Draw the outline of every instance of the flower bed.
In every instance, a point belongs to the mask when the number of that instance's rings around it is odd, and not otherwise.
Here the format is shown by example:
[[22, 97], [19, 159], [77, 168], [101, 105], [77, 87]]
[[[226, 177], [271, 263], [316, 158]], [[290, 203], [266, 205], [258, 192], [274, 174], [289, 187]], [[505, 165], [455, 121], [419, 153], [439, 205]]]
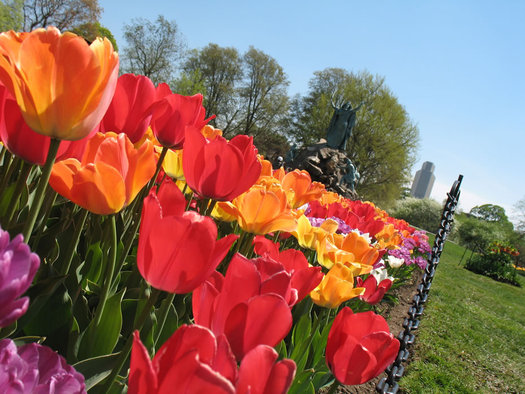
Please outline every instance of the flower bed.
[[[89, 46], [82, 38], [50, 28], [26, 33], [7, 32], [0, 35], [0, 102], [2, 106], [0, 169], [0, 273], [2, 347], [1, 388], [15, 387], [29, 393], [36, 387], [66, 387], [71, 392], [120, 390], [127, 386], [129, 393], [185, 392], [198, 391], [250, 393], [313, 392], [325, 387], [335, 390], [339, 384], [360, 385], [379, 375], [394, 359], [400, 346], [375, 306], [411, 276], [415, 267], [424, 268], [429, 249], [427, 236], [368, 202], [349, 200], [312, 181], [307, 171], [276, 169], [258, 153], [250, 137], [241, 134], [227, 141], [219, 130], [207, 125], [202, 95], [187, 97], [172, 92], [166, 83], [155, 87], [147, 77], [127, 74], [117, 77], [118, 57], [107, 40], [97, 39]], [[56, 369], [27, 357], [28, 351], [53, 360]]]

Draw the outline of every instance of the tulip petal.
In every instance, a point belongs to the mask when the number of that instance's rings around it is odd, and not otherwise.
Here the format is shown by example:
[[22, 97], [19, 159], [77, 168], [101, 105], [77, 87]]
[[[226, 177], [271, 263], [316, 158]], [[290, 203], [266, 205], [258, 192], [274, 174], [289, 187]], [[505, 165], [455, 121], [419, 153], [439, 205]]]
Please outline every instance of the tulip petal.
[[[282, 297], [275, 294], [265, 294], [251, 298], [247, 303], [239, 304], [231, 311], [225, 324], [224, 332], [230, 342], [234, 354], [239, 359], [251, 349], [260, 344], [265, 344], [273, 347], [286, 336], [292, 325], [292, 318], [290, 308], [286, 302]], [[267, 324], [266, 321], [271, 321], [271, 324]]]
[[[211, 327], [212, 325], [215, 300], [220, 292], [210, 281], [206, 281], [195, 289], [192, 295], [192, 307], [195, 323], [207, 327]], [[221, 282], [224, 280], [221, 274], [215, 271], [208, 280], [215, 276], [221, 276]]]
[[96, 165], [89, 165], [79, 170], [74, 177], [74, 183], [69, 195], [65, 195], [78, 205], [96, 214], [107, 215], [120, 211], [124, 206], [126, 199], [124, 181], [121, 174], [114, 168], [104, 163], [99, 163]]
[[128, 389], [128, 394], [141, 394], [150, 392], [156, 390], [157, 386], [157, 377], [152, 364], [147, 350], [140, 340], [140, 336], [138, 331], [134, 331], [133, 336], [133, 345], [131, 353], [130, 370]]
[[251, 393], [264, 393], [265, 387], [275, 362], [278, 358], [278, 354], [272, 347], [265, 345], [258, 345], [249, 351], [242, 359], [239, 370], [239, 377], [236, 386], [237, 392], [238, 394]]
[[399, 351], [400, 343], [393, 335], [388, 332], [379, 331], [381, 332], [373, 332], [362, 339], [361, 343], [363, 347], [373, 354], [378, 355], [377, 363], [372, 373], [373, 376], [370, 379], [377, 376], [385, 370], [395, 359]]

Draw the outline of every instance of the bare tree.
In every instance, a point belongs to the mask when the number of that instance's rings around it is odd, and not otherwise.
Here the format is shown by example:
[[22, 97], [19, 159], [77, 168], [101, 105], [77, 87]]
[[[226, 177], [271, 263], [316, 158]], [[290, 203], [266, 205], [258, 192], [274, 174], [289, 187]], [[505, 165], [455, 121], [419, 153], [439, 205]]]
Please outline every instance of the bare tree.
[[127, 44], [123, 51], [123, 71], [127, 72], [144, 75], [150, 78], [155, 84], [172, 81], [176, 63], [179, 59], [181, 55], [183, 47], [182, 41], [179, 37], [178, 28], [175, 22], [166, 20], [164, 17], [159, 15], [155, 22], [143, 18], [133, 19], [131, 24], [124, 26], [124, 37]]
[[97, 22], [100, 17], [102, 10], [98, 3], [98, 0], [26, 0], [23, 5], [24, 19], [24, 30], [29, 31], [39, 27], [46, 27], [52, 25], [63, 31], [68, 30], [83, 24]]

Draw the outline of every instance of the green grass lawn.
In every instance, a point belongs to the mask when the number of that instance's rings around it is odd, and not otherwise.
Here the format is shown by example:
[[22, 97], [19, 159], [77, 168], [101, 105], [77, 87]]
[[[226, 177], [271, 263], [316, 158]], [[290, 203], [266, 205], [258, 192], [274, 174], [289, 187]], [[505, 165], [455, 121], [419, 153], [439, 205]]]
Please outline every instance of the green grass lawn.
[[517, 276], [523, 287], [520, 288], [498, 282], [486, 277], [473, 273], [457, 265], [465, 249], [449, 242], [445, 246], [436, 273], [417, 335], [416, 342], [411, 352], [415, 356], [407, 368], [406, 374], [399, 383], [403, 392], [413, 393], [525, 393], [525, 277]]

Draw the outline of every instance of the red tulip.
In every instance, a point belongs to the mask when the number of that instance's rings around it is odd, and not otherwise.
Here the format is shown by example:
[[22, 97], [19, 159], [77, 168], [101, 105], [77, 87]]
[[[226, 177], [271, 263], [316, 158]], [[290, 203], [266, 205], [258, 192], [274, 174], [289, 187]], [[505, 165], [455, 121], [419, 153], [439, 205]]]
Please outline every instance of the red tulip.
[[321, 282], [323, 275], [320, 267], [312, 267], [302, 252], [294, 249], [289, 249], [279, 252], [279, 243], [275, 243], [263, 236], [256, 236], [254, 240], [254, 249], [257, 254], [263, 256], [267, 256], [282, 264], [284, 268], [291, 276], [291, 287], [297, 291], [297, 302], [301, 301], [307, 295]]
[[184, 145], [183, 168], [186, 181], [189, 187], [201, 197], [211, 198], [220, 201], [230, 201], [246, 191], [256, 182], [260, 175], [262, 166], [257, 157], [257, 150], [253, 144], [253, 138], [245, 135], [235, 136], [230, 142], [219, 135], [211, 141], [207, 139], [196, 129], [188, 128]]
[[179, 392], [184, 393], [188, 392], [235, 393], [235, 389], [232, 383], [236, 379], [237, 367], [235, 360], [224, 337], [217, 339], [209, 329], [196, 325], [183, 325], [166, 341], [151, 361], [147, 350], [142, 343], [138, 331], [134, 331], [134, 340], [131, 356], [128, 394], [155, 394]]
[[167, 85], [163, 84], [157, 88], [159, 99], [152, 107], [153, 115], [151, 125], [154, 134], [161, 145], [174, 149], [181, 149], [184, 143], [186, 127], [190, 126], [199, 130], [203, 128], [213, 117], [205, 119], [205, 109], [202, 105], [203, 97], [200, 93], [193, 96], [185, 96], [173, 93], [167, 89]]
[[100, 132], [106, 132], [125, 133], [134, 144], [142, 138], [150, 124], [152, 115], [150, 106], [155, 102], [156, 96], [155, 86], [149, 78], [141, 75], [127, 74], [123, 74], [118, 79], [116, 89], [111, 103], [100, 124]]
[[296, 366], [294, 361], [289, 359], [282, 360], [276, 363], [278, 353], [271, 347], [264, 345], [259, 345], [247, 353], [242, 360], [240, 366], [238, 380], [236, 386], [236, 394], [277, 394], [286, 393], [290, 387], [295, 376]]
[[355, 385], [364, 383], [379, 375], [395, 360], [399, 350], [399, 342], [390, 332], [388, 325], [383, 317], [377, 315], [371, 311], [354, 314], [350, 307], [345, 307], [337, 315], [329, 332], [326, 350], [326, 363], [338, 381], [346, 385]]
[[211, 218], [202, 216], [194, 212], [184, 212], [186, 202], [183, 195], [175, 184], [169, 180], [161, 186], [158, 195], [153, 189], [144, 201], [137, 256], [137, 263], [140, 273], [153, 287], [173, 293], [186, 293], [193, 290], [208, 278], [227, 253], [231, 246], [238, 236], [231, 234], [217, 241], [217, 227]]
[[[382, 275], [375, 269], [364, 281], [359, 277], [357, 277], [356, 282], [356, 287], [363, 287], [366, 289], [364, 293], [358, 297], [370, 305], [374, 305], [381, 301], [385, 294], [391, 287], [393, 283], [393, 278]], [[383, 270], [382, 273], [387, 274], [386, 270]]]
[[208, 329], [198, 325], [183, 325], [168, 339], [151, 360], [147, 350], [141, 342], [138, 331], [134, 331], [134, 339], [131, 357], [128, 394], [152, 394], [197, 392], [249, 394], [282, 394], [286, 393], [294, 378], [296, 366], [293, 360], [287, 359], [276, 362], [278, 355], [274, 349], [266, 345], [259, 345], [246, 354], [242, 360], [239, 369], [224, 334], [217, 337]]
[[271, 264], [249, 260], [238, 254], [231, 260], [225, 277], [216, 272], [205, 282], [194, 291], [192, 299], [194, 316], [196, 323], [210, 328], [217, 335], [225, 334], [238, 360], [259, 344], [265, 344], [273, 347], [286, 336], [292, 325], [291, 311], [286, 299], [290, 297], [290, 276], [284, 270], [277, 272], [270, 276]]

